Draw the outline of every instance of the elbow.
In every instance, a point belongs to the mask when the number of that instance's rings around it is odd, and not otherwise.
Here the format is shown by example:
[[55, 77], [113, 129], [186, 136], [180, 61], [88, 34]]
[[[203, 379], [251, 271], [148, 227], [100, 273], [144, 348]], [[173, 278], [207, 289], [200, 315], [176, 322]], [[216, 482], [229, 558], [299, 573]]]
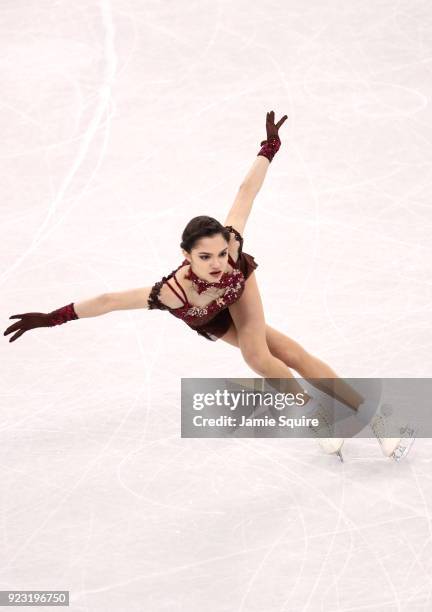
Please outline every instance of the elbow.
[[239, 193], [246, 194], [253, 198], [256, 195], [257, 191], [253, 184], [250, 182], [244, 182], [240, 185], [239, 192]]
[[99, 295], [98, 299], [101, 305], [102, 310], [105, 312], [109, 312], [113, 310], [115, 310], [115, 302], [114, 297], [112, 293], [106, 293]]

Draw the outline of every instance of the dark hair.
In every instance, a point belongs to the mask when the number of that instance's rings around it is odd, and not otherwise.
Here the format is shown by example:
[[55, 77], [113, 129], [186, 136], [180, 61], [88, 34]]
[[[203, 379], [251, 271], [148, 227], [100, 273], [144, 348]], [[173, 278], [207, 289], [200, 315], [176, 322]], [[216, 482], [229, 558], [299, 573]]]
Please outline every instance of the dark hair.
[[220, 233], [229, 244], [230, 238], [230, 230], [226, 228], [218, 221], [215, 218], [204, 215], [200, 215], [191, 219], [186, 226], [182, 234], [182, 242], [180, 243], [180, 247], [189, 253], [195, 245], [197, 241], [203, 237], [208, 237]]

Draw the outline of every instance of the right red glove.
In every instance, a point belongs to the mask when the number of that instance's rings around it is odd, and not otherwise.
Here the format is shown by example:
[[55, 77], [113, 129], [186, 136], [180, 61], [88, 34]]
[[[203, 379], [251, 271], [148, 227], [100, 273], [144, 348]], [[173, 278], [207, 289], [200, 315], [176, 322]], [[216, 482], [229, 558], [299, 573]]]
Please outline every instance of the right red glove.
[[20, 318], [20, 321], [13, 324], [4, 332], [4, 337], [13, 332], [17, 332], [9, 340], [9, 342], [13, 342], [24, 333], [29, 330], [40, 327], [52, 327], [74, 319], [78, 319], [73, 306], [73, 303], [48, 313], [28, 313], [13, 315], [8, 318], [13, 319]]

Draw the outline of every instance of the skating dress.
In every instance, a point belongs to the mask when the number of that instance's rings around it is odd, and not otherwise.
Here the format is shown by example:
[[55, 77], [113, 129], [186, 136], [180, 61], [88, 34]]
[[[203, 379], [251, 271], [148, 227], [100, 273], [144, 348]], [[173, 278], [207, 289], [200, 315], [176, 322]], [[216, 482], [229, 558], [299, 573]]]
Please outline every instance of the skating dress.
[[[204, 306], [196, 306], [189, 303], [185, 292], [175, 276], [177, 270], [190, 263], [186, 259], [172, 272], [153, 285], [148, 300], [148, 309], [168, 310], [173, 315], [182, 320], [192, 329], [209, 340], [215, 341], [225, 334], [233, 321], [229, 311], [229, 306], [238, 300], [243, 293], [246, 280], [258, 266], [253, 256], [243, 251], [243, 238], [239, 232], [231, 226], [225, 226], [234, 236], [239, 243], [238, 257], [236, 263], [229, 254], [228, 260], [230, 265], [233, 269], [231, 273], [225, 273], [230, 275], [230, 283], [223, 294]], [[165, 282], [184, 304], [177, 308], [171, 308], [159, 300], [159, 294], [162, 287]], [[172, 278], [177, 285], [177, 289], [170, 282]]]

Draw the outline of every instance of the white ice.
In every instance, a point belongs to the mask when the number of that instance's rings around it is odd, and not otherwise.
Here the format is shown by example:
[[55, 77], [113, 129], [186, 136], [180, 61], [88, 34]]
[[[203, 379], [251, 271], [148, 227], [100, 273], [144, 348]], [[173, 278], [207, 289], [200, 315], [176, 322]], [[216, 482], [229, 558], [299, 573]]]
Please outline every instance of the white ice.
[[[151, 285], [181, 264], [180, 234], [191, 217], [206, 213], [222, 221], [265, 136], [265, 112], [289, 116], [281, 130], [282, 147], [270, 166], [245, 230], [245, 249], [260, 264], [256, 272], [267, 323], [295, 339], [344, 377], [429, 377], [432, 369], [431, 129], [432, 10], [425, 1], [303, 2], [184, 2], [4, 0], [1, 9], [1, 282], [3, 331], [13, 313], [44, 312], [103, 293]], [[221, 341], [212, 344], [165, 311], [131, 310], [71, 322], [55, 328], [30, 331], [10, 345], [4, 337], [1, 347], [0, 491], [0, 589], [70, 590], [71, 612], [416, 612], [432, 610], [432, 441], [418, 438], [409, 456], [398, 465], [383, 457], [375, 439], [347, 440], [344, 463], [322, 454], [313, 440], [180, 438], [180, 382], [182, 377], [255, 377], [237, 349]]]

